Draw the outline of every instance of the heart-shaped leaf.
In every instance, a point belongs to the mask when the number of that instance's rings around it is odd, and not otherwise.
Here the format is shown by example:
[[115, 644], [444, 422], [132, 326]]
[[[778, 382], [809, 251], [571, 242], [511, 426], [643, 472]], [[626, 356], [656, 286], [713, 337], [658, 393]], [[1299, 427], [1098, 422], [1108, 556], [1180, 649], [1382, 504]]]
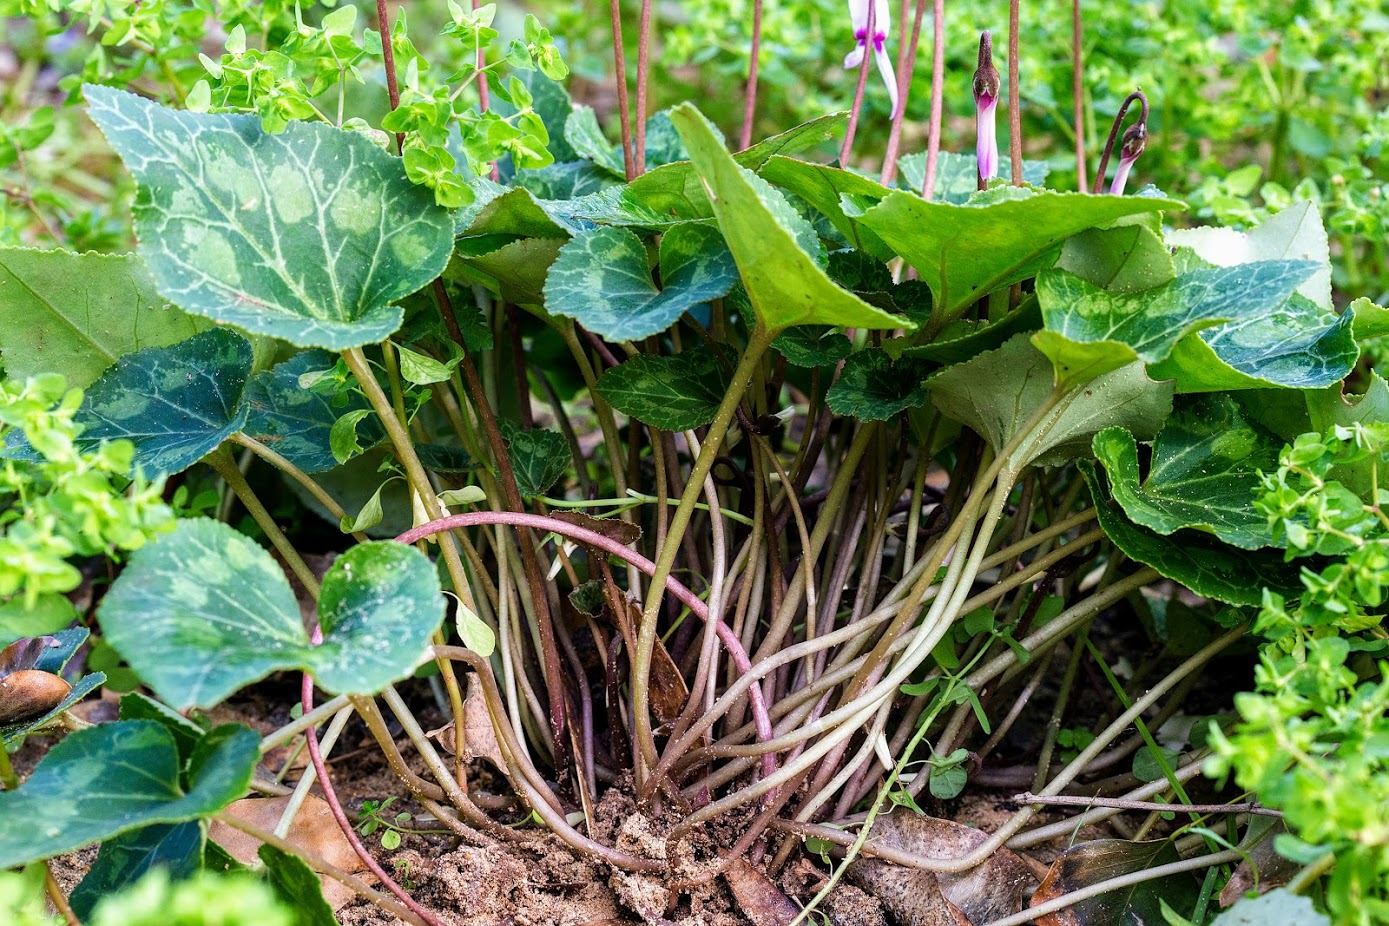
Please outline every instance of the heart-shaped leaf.
[[186, 821], [181, 823], [160, 823], [127, 832], [103, 842], [97, 857], [87, 874], [68, 898], [79, 917], [87, 918], [98, 901], [103, 897], [128, 887], [152, 869], [164, 869], [173, 881], [187, 877], [202, 867], [205, 836], [203, 825], [198, 821]]
[[573, 461], [570, 447], [563, 435], [556, 431], [538, 428], [523, 430], [509, 422], [503, 422], [502, 429], [519, 492], [525, 498], [541, 496], [567, 472]]
[[951, 318], [982, 296], [998, 288], [1031, 276], [1054, 261], [1054, 252], [1069, 237], [1088, 228], [1108, 226], [1125, 216], [1181, 209], [1183, 204], [1160, 198], [1029, 191], [1003, 187], [964, 205], [930, 202], [908, 191], [896, 191], [858, 217], [858, 221], [874, 232], [919, 272], [932, 289], [938, 313]]
[[251, 378], [244, 398], [249, 413], [244, 428], [245, 433], [280, 454], [304, 472], [315, 473], [333, 468], [337, 463], [330, 446], [331, 429], [343, 416], [356, 412], [368, 412], [357, 424], [355, 432], [358, 445], [363, 451], [376, 446], [386, 435], [364, 396], [330, 378], [323, 378], [307, 388], [299, 384], [302, 376], [331, 370], [338, 359], [327, 351], [311, 350], [303, 352], [280, 364]]
[[69, 387], [83, 388], [97, 379], [116, 359], [135, 350], [175, 343], [210, 327], [210, 322], [175, 309], [159, 296], [147, 271], [136, 256], [0, 247], [0, 355], [7, 376], [18, 381], [43, 372], [61, 372]]
[[838, 415], [855, 417], [862, 421], [885, 421], [901, 412], [925, 404], [927, 396], [924, 380], [931, 367], [927, 362], [908, 358], [895, 360], [881, 349], [867, 349], [851, 355], [845, 363], [840, 377], [831, 387], [826, 395], [827, 405]]
[[178, 823], [214, 814], [244, 794], [259, 756], [260, 737], [244, 726], [226, 725], [211, 730], [199, 743], [189, 764], [187, 788], [181, 782], [181, 763], [173, 737], [162, 725], [151, 721], [122, 721], [87, 728], [71, 733], [48, 752], [28, 779], [17, 790], [0, 792], [0, 868], [6, 869], [62, 854], [150, 825]]
[[401, 326], [402, 310], [390, 303], [423, 287], [442, 272], [452, 246], [453, 219], [428, 190], [410, 183], [399, 161], [361, 135], [324, 125], [293, 122], [280, 134], [265, 134], [256, 115], [206, 115], [171, 110], [132, 94], [96, 86], [85, 87], [90, 114], [135, 177], [138, 189], [134, 210], [141, 253], [161, 294], [184, 310], [300, 345], [342, 349], [380, 341]]
[[596, 386], [598, 393], [616, 409], [633, 418], [667, 431], [681, 431], [707, 424], [713, 420], [728, 388], [728, 375], [710, 349], [696, 348], [671, 356], [637, 355], [605, 373]]
[[737, 268], [718, 230], [704, 225], [687, 224], [673, 228], [663, 236], [660, 248], [661, 290], [653, 284], [644, 243], [632, 232], [618, 228], [603, 228], [577, 236], [561, 249], [545, 283], [545, 307], [551, 314], [572, 317], [586, 328], [614, 342], [639, 340], [662, 332], [691, 308], [726, 295], [738, 279]]
[[1298, 259], [1310, 260], [1318, 265], [1318, 269], [1299, 286], [1298, 292], [1318, 306], [1329, 309], [1332, 305], [1329, 241], [1316, 202], [1305, 201], [1295, 203], [1267, 219], [1250, 231], [1243, 232], [1227, 227], [1204, 227], [1174, 230], [1166, 236], [1169, 246], [1188, 248], [1208, 264], [1224, 267], [1269, 260]]
[[1139, 359], [1150, 365], [1166, 359], [1180, 340], [1192, 332], [1237, 319], [1248, 319], [1274, 312], [1318, 267], [1310, 261], [1266, 261], [1232, 267], [1191, 270], [1154, 289], [1133, 293], [1106, 291], [1066, 271], [1050, 270], [1037, 274], [1036, 287], [1046, 331], [1033, 342], [1053, 360], [1060, 377], [1080, 382]]
[[671, 117], [690, 154], [695, 168], [709, 192], [713, 211], [738, 267], [754, 312], [768, 331], [775, 332], [797, 324], [822, 324], [872, 329], [913, 328], [912, 322], [879, 310], [833, 283], [811, 253], [819, 248], [817, 236], [778, 191], [736, 161], [724, 147], [706, 118], [688, 103], [671, 110]]
[[1133, 560], [1152, 567], [1165, 577], [1180, 583], [1198, 595], [1238, 606], [1255, 607], [1260, 606], [1265, 588], [1287, 595], [1299, 595], [1298, 567], [1285, 564], [1281, 553], [1273, 550], [1242, 550], [1223, 543], [1209, 534], [1197, 531], [1181, 531], [1169, 536], [1164, 536], [1132, 522], [1109, 493], [1107, 480], [1091, 460], [1076, 461], [1089, 485], [1099, 525], [1116, 547]]
[[370, 694], [414, 670], [443, 617], [445, 606], [433, 564], [414, 548], [388, 542], [359, 543], [337, 559], [323, 579], [318, 608], [324, 643], [314, 648], [301, 620], [298, 604], [282, 569], [263, 548], [225, 524], [193, 518], [138, 552], [102, 602], [99, 616], [107, 640], [159, 696], [178, 708], [214, 706], [238, 689], [279, 669], [311, 672], [320, 686], [332, 692]]
[[[230, 329], [214, 328], [168, 347], [150, 348], [126, 355], [85, 391], [83, 402], [73, 420], [84, 428], [76, 443], [82, 449], [93, 448], [105, 440], [126, 439], [135, 445], [134, 463], [149, 477], [174, 474], [185, 470], [242, 428], [248, 412], [242, 400], [252, 363], [252, 347], [246, 339]], [[17, 432], [12, 432], [7, 454], [30, 459], [34, 452]]]
[[1283, 442], [1247, 419], [1230, 396], [1214, 395], [1180, 401], [1154, 442], [1147, 476], [1141, 480], [1137, 443], [1131, 434], [1120, 428], [1107, 429], [1094, 436], [1094, 451], [1109, 478], [1112, 494], [1133, 521], [1166, 536], [1182, 528], [1202, 529], [1233, 545], [1249, 550], [1274, 545], [1266, 519], [1251, 505], [1261, 472], [1276, 471]]

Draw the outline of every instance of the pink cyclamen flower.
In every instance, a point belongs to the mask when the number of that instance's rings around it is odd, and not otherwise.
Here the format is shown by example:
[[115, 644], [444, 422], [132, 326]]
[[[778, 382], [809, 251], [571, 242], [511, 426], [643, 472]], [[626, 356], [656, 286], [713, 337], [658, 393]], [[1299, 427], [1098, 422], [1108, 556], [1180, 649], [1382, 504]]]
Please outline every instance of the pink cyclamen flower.
[[[879, 72], [886, 85], [891, 103], [891, 113], [895, 116], [898, 104], [898, 86], [892, 62], [885, 45], [890, 25], [890, 15], [887, 0], [849, 0], [849, 9], [857, 45], [844, 59], [844, 68], [849, 69], [858, 68], [862, 63], [868, 45], [871, 19], [872, 42], [874, 58]], [[870, 1], [872, 5], [872, 14], [870, 18]]]
[[1120, 160], [1109, 192], [1113, 195], [1122, 195], [1124, 191], [1131, 168], [1143, 151], [1146, 145], [1147, 134], [1146, 123], [1141, 121], [1128, 128], [1123, 137]]
[[996, 129], [996, 111], [1001, 85], [1000, 74], [992, 62], [991, 33], [986, 31], [981, 34], [979, 45], [978, 67], [973, 76], [973, 92], [976, 104], [977, 161], [979, 178], [985, 184], [998, 175], [999, 158]]

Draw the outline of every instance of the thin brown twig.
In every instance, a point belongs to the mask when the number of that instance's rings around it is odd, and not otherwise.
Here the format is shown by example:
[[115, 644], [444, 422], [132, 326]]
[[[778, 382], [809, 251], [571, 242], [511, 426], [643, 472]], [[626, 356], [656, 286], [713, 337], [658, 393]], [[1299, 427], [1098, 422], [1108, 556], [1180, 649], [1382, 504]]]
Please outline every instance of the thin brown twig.
[[1009, 23], [1009, 40], [1008, 61], [1010, 148], [1012, 183], [1016, 186], [1023, 185], [1023, 167], [1021, 125], [1019, 29], [1019, 0], [1010, 0]]
[[1228, 813], [1243, 813], [1276, 817], [1283, 817], [1283, 812], [1262, 806], [1253, 801], [1235, 804], [1191, 804], [1169, 803], [1074, 795], [1046, 796], [1025, 792], [1013, 796], [1014, 801], [1020, 804], [1051, 805], [1089, 808], [1094, 807], [1103, 807], [1127, 810], [1203, 814]]
[[1072, 16], [1073, 38], [1072, 47], [1073, 93], [1075, 143], [1077, 174], [1077, 189], [1084, 193], [1087, 189], [1087, 161], [1084, 124], [1083, 77], [1083, 64], [1082, 51], [1083, 29], [1081, 6], [1081, 0], [1072, 0]]
[[[916, 0], [913, 21], [909, 40], [901, 44], [898, 65], [898, 105], [895, 110], [879, 181], [889, 187], [895, 179], [897, 171], [897, 160], [906, 107], [913, 78], [926, 0]], [[898, 33], [905, 36], [905, 16], [908, 0], [904, 0], [902, 29]], [[936, 99], [933, 80], [932, 106]]]
[[762, 0], [754, 0], [753, 13], [753, 25], [748, 74], [745, 88], [744, 117], [739, 139], [739, 149], [745, 149], [750, 146], [755, 122], [759, 63], [762, 26]]

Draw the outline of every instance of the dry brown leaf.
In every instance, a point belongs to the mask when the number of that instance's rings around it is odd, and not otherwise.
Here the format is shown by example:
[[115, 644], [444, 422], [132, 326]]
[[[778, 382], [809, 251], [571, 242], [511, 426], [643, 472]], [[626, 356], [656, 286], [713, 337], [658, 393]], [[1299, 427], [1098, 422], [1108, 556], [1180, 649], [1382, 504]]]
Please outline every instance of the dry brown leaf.
[[[963, 874], [934, 873], [897, 865], [879, 859], [861, 858], [849, 866], [848, 879], [879, 899], [896, 921], [904, 926], [954, 926], [958, 924], [985, 923], [1022, 911], [1037, 880], [1021, 857], [1006, 849], [1000, 849], [984, 863]], [[963, 824], [899, 810], [874, 822], [870, 841], [931, 859], [950, 859], [964, 856], [988, 839], [988, 834]]]
[[555, 518], [600, 534], [625, 546], [633, 545], [642, 535], [641, 528], [635, 524], [629, 523], [616, 518], [597, 518], [579, 511], [560, 511], [553, 514]]
[[[652, 655], [650, 682], [650, 702], [653, 713], [663, 724], [672, 722], [678, 718], [686, 703], [689, 695], [688, 687], [677, 666], [659, 638], [656, 639]], [[630, 617], [639, 628], [642, 615], [641, 606], [627, 598]]]
[[1281, 856], [1274, 848], [1275, 837], [1287, 831], [1282, 819], [1265, 816], [1251, 816], [1251, 822], [1240, 847], [1246, 854], [1219, 895], [1220, 907], [1227, 908], [1251, 892], [1262, 894], [1287, 883], [1300, 869], [1300, 865]]
[[[1081, 889], [1118, 877], [1179, 860], [1170, 842], [1163, 840], [1139, 842], [1106, 838], [1083, 843], [1071, 847], [1055, 860], [1048, 874], [1033, 896], [1031, 905], [1035, 906]], [[1133, 926], [1167, 926], [1160, 902], [1165, 901], [1181, 914], [1191, 913], [1196, 901], [1196, 885], [1192, 875], [1181, 873], [1079, 901], [1065, 910], [1037, 917], [1037, 926], [1108, 926], [1113, 923], [1124, 923]]]
[[[357, 855], [336, 822], [326, 801], [313, 795], [308, 795], [285, 838], [290, 843], [311, 852], [336, 867], [349, 873], [362, 872], [366, 866]], [[224, 812], [267, 831], [274, 831], [289, 801], [289, 796], [268, 798], [247, 798], [234, 802]], [[249, 864], [256, 861], [260, 842], [253, 837], [214, 819], [208, 836], [239, 861]], [[334, 879], [320, 875], [325, 899], [335, 911], [354, 900], [357, 894]]]
[[[467, 676], [467, 694], [464, 704], [465, 742], [468, 758], [486, 758], [504, 774], [508, 774], [508, 767], [495, 734], [483, 695], [481, 683], [476, 674], [470, 672]], [[426, 735], [435, 741], [450, 755], [456, 755], [454, 729], [455, 723], [451, 721], [443, 727], [430, 731]]]
[[41, 717], [60, 704], [72, 688], [62, 677], [50, 673], [33, 669], [22, 669], [0, 678], [0, 725]]
[[757, 868], [743, 859], [737, 859], [726, 868], [723, 875], [729, 886], [739, 909], [754, 926], [788, 926], [800, 913], [799, 908]]
[[0, 650], [0, 679], [18, 671], [34, 668], [46, 649], [61, 645], [56, 637], [49, 636], [20, 639]]

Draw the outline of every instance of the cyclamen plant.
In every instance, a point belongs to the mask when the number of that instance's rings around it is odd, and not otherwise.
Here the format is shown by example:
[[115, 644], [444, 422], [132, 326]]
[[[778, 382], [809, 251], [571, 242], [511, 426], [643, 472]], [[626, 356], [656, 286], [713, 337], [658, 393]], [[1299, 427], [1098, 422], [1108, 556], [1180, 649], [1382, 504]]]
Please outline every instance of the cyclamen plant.
[[[169, 65], [166, 99], [89, 82], [79, 100], [134, 182], [134, 256], [1, 248], [2, 306], [5, 546], [32, 569], [0, 572], [1, 673], [76, 674], [72, 692], [2, 727], [6, 748], [38, 733], [67, 731], [22, 782], [0, 750], [0, 869], [30, 868], [0, 883], [0, 898], [41, 881], [69, 924], [274, 894], [308, 922], [332, 922], [315, 871], [410, 924], [442, 923], [361, 839], [398, 796], [462, 843], [499, 852], [539, 831], [670, 901], [637, 914], [665, 918], [688, 892], [750, 860], [775, 875], [805, 848], [834, 862], [799, 912], [767, 881], [781, 922], [804, 921], [860, 858], [941, 874], [979, 870], [1010, 888], [1000, 907], [953, 895], [971, 922], [1017, 926], [1121, 891], [1149, 922], [1207, 922], [1255, 857], [1296, 863], [1257, 905], [1308, 923], [1382, 920], [1389, 891], [1385, 790], [1384, 538], [1385, 380], [1357, 368], [1363, 342], [1389, 333], [1387, 310], [1362, 297], [1337, 311], [1321, 217], [1304, 202], [1249, 230], [1171, 230], [1183, 203], [1150, 188], [1122, 196], [1146, 142], [1148, 109], [1124, 132], [1109, 194], [1047, 189], [1044, 166], [1021, 159], [1017, 15], [1010, 26], [1007, 97], [984, 32], [975, 79], [976, 157], [940, 151], [941, 98], [965, 83], [934, 81], [928, 151], [896, 158], [873, 181], [851, 156], [870, 44], [900, 127], [908, 107], [889, 58], [887, 4], [854, 4], [856, 105], [734, 151], [693, 103], [647, 113], [650, 4], [640, 16], [635, 100], [619, 78], [619, 143], [565, 90], [559, 45], [533, 16], [504, 47], [492, 7], [450, 5], [437, 60], [417, 49], [402, 12], [359, 31], [351, 5], [314, 17], [278, 4], [228, 7], [223, 55], [175, 67], [154, 42], [203, 28], [202, 8], [153, 2], [110, 24], [84, 11], [133, 61], [109, 82], [136, 88]], [[939, 853], [876, 838], [880, 830], [990, 782], [1026, 789], [1005, 822]], [[358, 814], [337, 796], [330, 753], [349, 722], [362, 725], [400, 784]], [[1238, 719], [1190, 714], [1183, 733], [1167, 726], [1203, 673], [1257, 642], [1255, 689], [1234, 699]], [[275, 672], [299, 676], [299, 715], [265, 736], [207, 713]], [[119, 720], [91, 726], [67, 709], [106, 680], [79, 667], [89, 632], [118, 654], [144, 687], [121, 697]], [[283, 837], [315, 787], [379, 889]], [[1107, 821], [1124, 839], [1065, 846], [1037, 892], [993, 866]], [[81, 579], [68, 558], [124, 560], [78, 627], [66, 595]], [[70, 897], [42, 872], [48, 860], [96, 843], [102, 850]], [[262, 843], [247, 880], [208, 835], [213, 819]], [[336, 557], [324, 572], [305, 557], [313, 528], [287, 529], [283, 510], [320, 514]], [[1153, 658], [1126, 670], [1109, 639], [1116, 627], [1143, 626]], [[1035, 694], [1055, 680], [1049, 718], [1028, 744], [1010, 741]], [[237, 812], [249, 794], [289, 797], [273, 831]], [[265, 757], [301, 742], [310, 761], [291, 789]], [[999, 98], [1009, 101], [1011, 172], [1000, 180], [994, 119]], [[1035, 819], [1079, 788], [1087, 807], [1054, 823]], [[655, 840], [619, 839], [622, 798]], [[224, 493], [210, 509], [188, 502], [200, 483]], [[1212, 804], [1190, 800], [1202, 771], [1214, 778]], [[1101, 190], [1127, 102], [1094, 175]], [[614, 5], [615, 69], [625, 76], [620, 10]], [[139, 880], [153, 853], [171, 872]], [[387, 847], [413, 837], [398, 815]], [[840, 164], [812, 158], [838, 142]]]

